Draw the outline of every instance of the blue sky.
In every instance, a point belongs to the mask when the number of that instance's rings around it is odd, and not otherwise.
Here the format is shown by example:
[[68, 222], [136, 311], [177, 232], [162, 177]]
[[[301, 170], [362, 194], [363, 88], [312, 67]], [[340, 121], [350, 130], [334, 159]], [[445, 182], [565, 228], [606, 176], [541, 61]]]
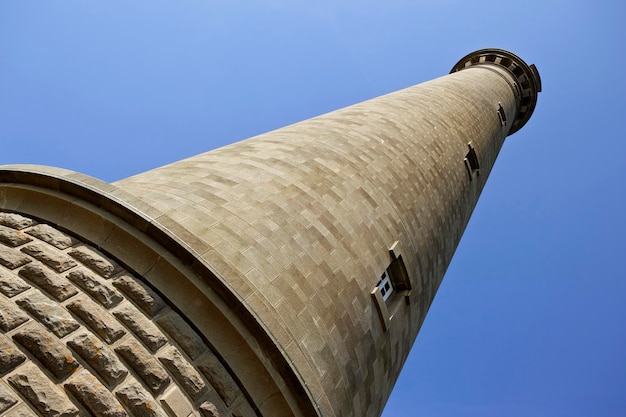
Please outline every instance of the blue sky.
[[520, 132], [508, 138], [383, 416], [551, 416], [626, 416], [626, 195], [626, 136], [624, 129], [626, 3], [619, 1], [532, 1], [520, 2], [445, 0], [434, 2], [417, 0], [288, 2], [283, 0], [19, 1], [0, 0], [0, 164], [31, 163], [62, 167], [111, 181], [448, 73], [457, 60], [473, 50], [489, 47], [508, 49], [539, 68], [544, 86], [534, 116]]

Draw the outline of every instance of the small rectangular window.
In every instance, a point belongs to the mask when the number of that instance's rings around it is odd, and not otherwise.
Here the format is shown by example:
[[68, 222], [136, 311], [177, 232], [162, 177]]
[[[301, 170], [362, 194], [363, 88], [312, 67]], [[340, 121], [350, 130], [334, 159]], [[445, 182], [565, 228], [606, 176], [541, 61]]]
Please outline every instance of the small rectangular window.
[[500, 120], [501, 126], [506, 126], [507, 122], [507, 118], [503, 107], [502, 106], [500, 102], [499, 104], [498, 115]]
[[470, 142], [467, 146], [468, 146], [468, 152], [465, 157], [464, 161], [470, 180], [472, 180], [475, 175], [477, 176], [479, 175], [480, 167], [478, 157], [475, 150]]
[[382, 274], [381, 279], [377, 285], [377, 286], [380, 291], [384, 301], [388, 301], [387, 300], [393, 291], [393, 286], [391, 280], [387, 271], [386, 271]]
[[407, 271], [401, 255], [402, 252], [399, 241], [395, 241], [389, 250], [390, 258], [390, 262], [384, 272], [380, 275], [380, 279], [372, 291], [371, 294], [377, 308], [377, 311], [384, 329], [386, 331], [393, 317], [401, 308], [403, 304], [410, 304], [411, 285]]

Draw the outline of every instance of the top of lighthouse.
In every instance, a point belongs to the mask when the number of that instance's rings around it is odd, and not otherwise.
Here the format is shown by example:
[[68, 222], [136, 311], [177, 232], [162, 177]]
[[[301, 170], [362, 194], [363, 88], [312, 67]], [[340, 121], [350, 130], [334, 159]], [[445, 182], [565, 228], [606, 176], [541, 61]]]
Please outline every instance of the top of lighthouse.
[[531, 116], [536, 105], [538, 93], [541, 91], [541, 80], [538, 72], [534, 64], [528, 65], [520, 58], [514, 54], [505, 50], [490, 48], [488, 49], [482, 49], [471, 53], [462, 58], [455, 64], [450, 73], [460, 71], [474, 66], [485, 65], [495, 65], [505, 69], [510, 73], [515, 81], [513, 87], [516, 93], [518, 103], [516, 116], [509, 131], [509, 135], [513, 134], [524, 126]]

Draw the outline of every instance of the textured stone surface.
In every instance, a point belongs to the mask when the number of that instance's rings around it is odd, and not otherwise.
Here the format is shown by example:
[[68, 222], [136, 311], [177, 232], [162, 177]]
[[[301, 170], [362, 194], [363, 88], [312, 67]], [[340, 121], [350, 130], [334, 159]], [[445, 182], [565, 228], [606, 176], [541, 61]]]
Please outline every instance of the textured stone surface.
[[33, 239], [24, 233], [18, 230], [16, 230], [0, 225], [0, 242], [12, 247], [16, 247], [29, 242]]
[[57, 303], [42, 294], [38, 292], [34, 292], [20, 299], [16, 300], [17, 304], [33, 316], [49, 330], [54, 333], [57, 337], [62, 338], [80, 327], [80, 326], [64, 308]]
[[8, 297], [13, 297], [31, 288], [32, 287], [18, 277], [12, 272], [1, 267], [0, 268], [0, 292]]
[[167, 343], [167, 340], [155, 324], [137, 310], [129, 305], [127, 305], [113, 312], [113, 313], [117, 318], [129, 328], [138, 339], [142, 341], [145, 346], [153, 353], [154, 353], [161, 347]]
[[75, 287], [64, 278], [54, 273], [39, 263], [32, 263], [20, 269], [19, 274], [22, 277], [38, 286], [58, 301], [63, 301], [77, 294], [78, 292]]
[[116, 347], [115, 350], [124, 360], [139, 376], [153, 393], [159, 393], [170, 383], [170, 377], [157, 360], [146, 350], [137, 341], [131, 340]]
[[125, 379], [128, 373], [115, 354], [97, 338], [88, 334], [83, 333], [78, 335], [73, 339], [68, 342], [68, 346], [76, 352], [105, 382], [111, 386], [115, 386]]
[[0, 334], [0, 374], [4, 374], [12, 370], [20, 364], [24, 362], [26, 358], [12, 342], [4, 335]]
[[0, 212], [0, 224], [14, 229], [20, 230], [30, 226], [36, 223], [34, 220], [14, 213]]
[[107, 308], [110, 308], [118, 304], [122, 301], [123, 297], [103, 279], [88, 270], [84, 268], [79, 268], [73, 270], [67, 274], [68, 279], [77, 285], [99, 302], [99, 303]]
[[69, 251], [68, 254], [100, 275], [106, 278], [109, 278], [115, 274], [119, 269], [117, 265], [92, 248], [82, 245], [84, 246], [79, 246]]
[[116, 394], [124, 406], [131, 412], [134, 417], [167, 417], [152, 399], [150, 395], [137, 384], [132, 384], [122, 387]]
[[29, 317], [12, 303], [3, 296], [0, 295], [0, 330], [6, 332], [11, 330], [28, 321]]
[[85, 406], [96, 417], [123, 417], [128, 416], [128, 414], [106, 387], [105, 387], [95, 378], [89, 374], [83, 373], [65, 384], [65, 388]]
[[11, 270], [13, 270], [30, 262], [32, 262], [31, 258], [19, 252], [15, 251], [10, 248], [0, 245], [0, 264]]
[[27, 326], [16, 333], [13, 337], [14, 340], [25, 348], [51, 373], [61, 381], [71, 375], [79, 366], [78, 362], [74, 359], [68, 348], [64, 345], [54, 336], [48, 332], [37, 326]]
[[194, 401], [200, 399], [205, 392], [207, 387], [201, 377], [191, 364], [189, 364], [175, 348], [171, 348], [159, 355], [159, 359], [185, 391]]
[[0, 413], [3, 413], [18, 402], [17, 400], [9, 388], [5, 386], [4, 382], [0, 382]]
[[73, 301], [67, 305], [67, 308], [86, 324], [89, 328], [107, 343], [111, 344], [119, 339], [126, 333], [121, 325], [106, 310], [87, 298], [85, 297]]
[[177, 341], [177, 342], [192, 360], [198, 358], [201, 354], [207, 350], [205, 344], [199, 336], [182, 317], [174, 312], [171, 312], [158, 318], [156, 321], [170, 337]]
[[78, 416], [79, 411], [61, 391], [37, 368], [33, 364], [28, 364], [12, 375], [8, 379], [11, 385], [17, 389], [31, 405], [35, 407], [44, 417], [69, 417]]
[[164, 308], [165, 304], [161, 298], [150, 288], [135, 278], [128, 275], [124, 275], [114, 280], [114, 285], [120, 289], [123, 292], [141, 308], [148, 316], [152, 317]]
[[77, 263], [65, 254], [55, 249], [45, 245], [34, 243], [25, 246], [21, 248], [21, 251], [37, 259], [58, 272], [63, 272], [77, 265]]
[[28, 229], [27, 233], [59, 249], [66, 249], [78, 243], [77, 240], [54, 228], [46, 224], [38, 224]]

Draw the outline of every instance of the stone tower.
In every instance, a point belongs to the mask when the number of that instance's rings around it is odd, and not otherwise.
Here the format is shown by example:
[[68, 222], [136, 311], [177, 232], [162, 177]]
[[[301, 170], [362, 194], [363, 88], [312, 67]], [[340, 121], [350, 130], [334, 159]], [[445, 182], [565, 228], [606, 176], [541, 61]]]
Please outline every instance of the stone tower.
[[489, 48], [467, 55], [452, 68], [452, 74], [110, 184], [63, 169], [21, 165], [0, 167], [0, 414], [15, 416], [241, 416], [373, 416], [379, 416], [427, 312], [505, 138], [520, 129], [531, 117], [541, 86], [537, 70], [509, 52]]

